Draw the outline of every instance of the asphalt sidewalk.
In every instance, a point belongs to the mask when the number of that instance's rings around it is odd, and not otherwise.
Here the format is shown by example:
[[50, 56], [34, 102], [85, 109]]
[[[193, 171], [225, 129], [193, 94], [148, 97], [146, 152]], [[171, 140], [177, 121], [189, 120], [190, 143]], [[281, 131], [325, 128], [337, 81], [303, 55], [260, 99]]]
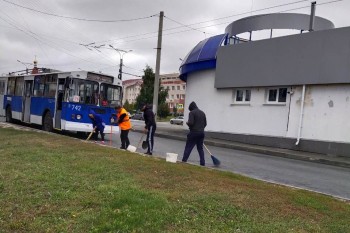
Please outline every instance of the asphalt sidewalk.
[[[331, 165], [343, 167], [350, 168], [350, 157], [345, 157], [328, 155], [297, 151], [285, 149], [253, 145], [241, 143], [225, 140], [213, 138], [206, 136], [205, 140], [205, 144], [208, 145], [231, 149], [264, 154], [292, 159], [300, 160]], [[173, 139], [177, 140], [186, 141], [186, 137], [188, 130], [181, 129], [177, 129], [171, 130], [167, 129], [157, 128], [155, 136], [165, 138]], [[142, 127], [135, 127], [134, 130], [138, 132], [143, 132]]]

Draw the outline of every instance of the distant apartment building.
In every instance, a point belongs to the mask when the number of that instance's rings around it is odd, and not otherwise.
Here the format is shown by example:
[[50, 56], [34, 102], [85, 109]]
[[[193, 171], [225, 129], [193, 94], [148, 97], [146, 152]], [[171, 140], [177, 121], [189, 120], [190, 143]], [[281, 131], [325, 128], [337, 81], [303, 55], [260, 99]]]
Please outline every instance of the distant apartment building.
[[171, 74], [166, 74], [160, 75], [160, 85], [166, 89], [168, 90], [168, 95], [166, 99], [166, 103], [168, 104], [170, 112], [173, 113], [174, 107], [177, 109], [177, 113], [183, 113], [184, 111], [185, 96], [186, 88], [186, 82], [182, 81], [179, 77], [179, 73], [173, 73]]
[[136, 101], [137, 96], [140, 94], [141, 87], [143, 82], [142, 79], [129, 79], [131, 80], [126, 80], [122, 82], [123, 88], [123, 104], [127, 101], [130, 103], [135, 103]]

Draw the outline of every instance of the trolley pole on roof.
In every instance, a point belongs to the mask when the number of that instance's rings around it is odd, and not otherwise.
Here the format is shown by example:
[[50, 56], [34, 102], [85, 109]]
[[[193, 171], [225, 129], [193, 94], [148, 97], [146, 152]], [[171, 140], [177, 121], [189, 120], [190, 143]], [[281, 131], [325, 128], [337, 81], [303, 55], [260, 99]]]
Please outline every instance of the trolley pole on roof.
[[159, 79], [161, 54], [162, 36], [163, 23], [164, 13], [163, 11], [160, 12], [159, 21], [158, 39], [157, 46], [157, 51], [156, 64], [155, 77], [154, 86], [153, 105], [153, 111], [156, 115], [157, 114], [158, 104], [159, 85]]

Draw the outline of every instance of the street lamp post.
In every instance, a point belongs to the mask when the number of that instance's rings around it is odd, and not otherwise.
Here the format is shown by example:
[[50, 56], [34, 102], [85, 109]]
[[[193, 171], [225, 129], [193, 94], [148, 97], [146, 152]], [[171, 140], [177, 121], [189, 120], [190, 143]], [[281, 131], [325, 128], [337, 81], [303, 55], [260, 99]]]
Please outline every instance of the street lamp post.
[[129, 50], [127, 51], [115, 48], [111, 45], [108, 46], [110, 47], [119, 53], [120, 57], [120, 65], [119, 70], [118, 79], [122, 80], [122, 74], [123, 60], [123, 56], [127, 53], [132, 51], [133, 50]]

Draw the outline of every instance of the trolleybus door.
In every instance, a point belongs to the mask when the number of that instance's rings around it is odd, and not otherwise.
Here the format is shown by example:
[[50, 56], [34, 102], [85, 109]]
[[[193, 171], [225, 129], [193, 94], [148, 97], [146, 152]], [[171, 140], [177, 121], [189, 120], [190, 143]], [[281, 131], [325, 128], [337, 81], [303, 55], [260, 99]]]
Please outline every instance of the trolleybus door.
[[64, 94], [65, 86], [64, 88], [65, 80], [66, 79], [58, 79], [58, 88], [56, 101], [57, 101], [55, 106], [56, 106], [55, 112], [56, 110], [55, 117], [55, 128], [57, 129], [61, 129], [61, 121], [62, 107], [62, 103], [64, 98]]
[[0, 78], [0, 117], [5, 116], [4, 102], [4, 98], [6, 93], [7, 85], [7, 79], [3, 78]]
[[23, 113], [22, 115], [23, 117], [22, 121], [25, 122], [29, 123], [30, 121], [30, 115], [31, 99], [33, 87], [33, 80], [25, 80], [25, 87], [23, 105]]

